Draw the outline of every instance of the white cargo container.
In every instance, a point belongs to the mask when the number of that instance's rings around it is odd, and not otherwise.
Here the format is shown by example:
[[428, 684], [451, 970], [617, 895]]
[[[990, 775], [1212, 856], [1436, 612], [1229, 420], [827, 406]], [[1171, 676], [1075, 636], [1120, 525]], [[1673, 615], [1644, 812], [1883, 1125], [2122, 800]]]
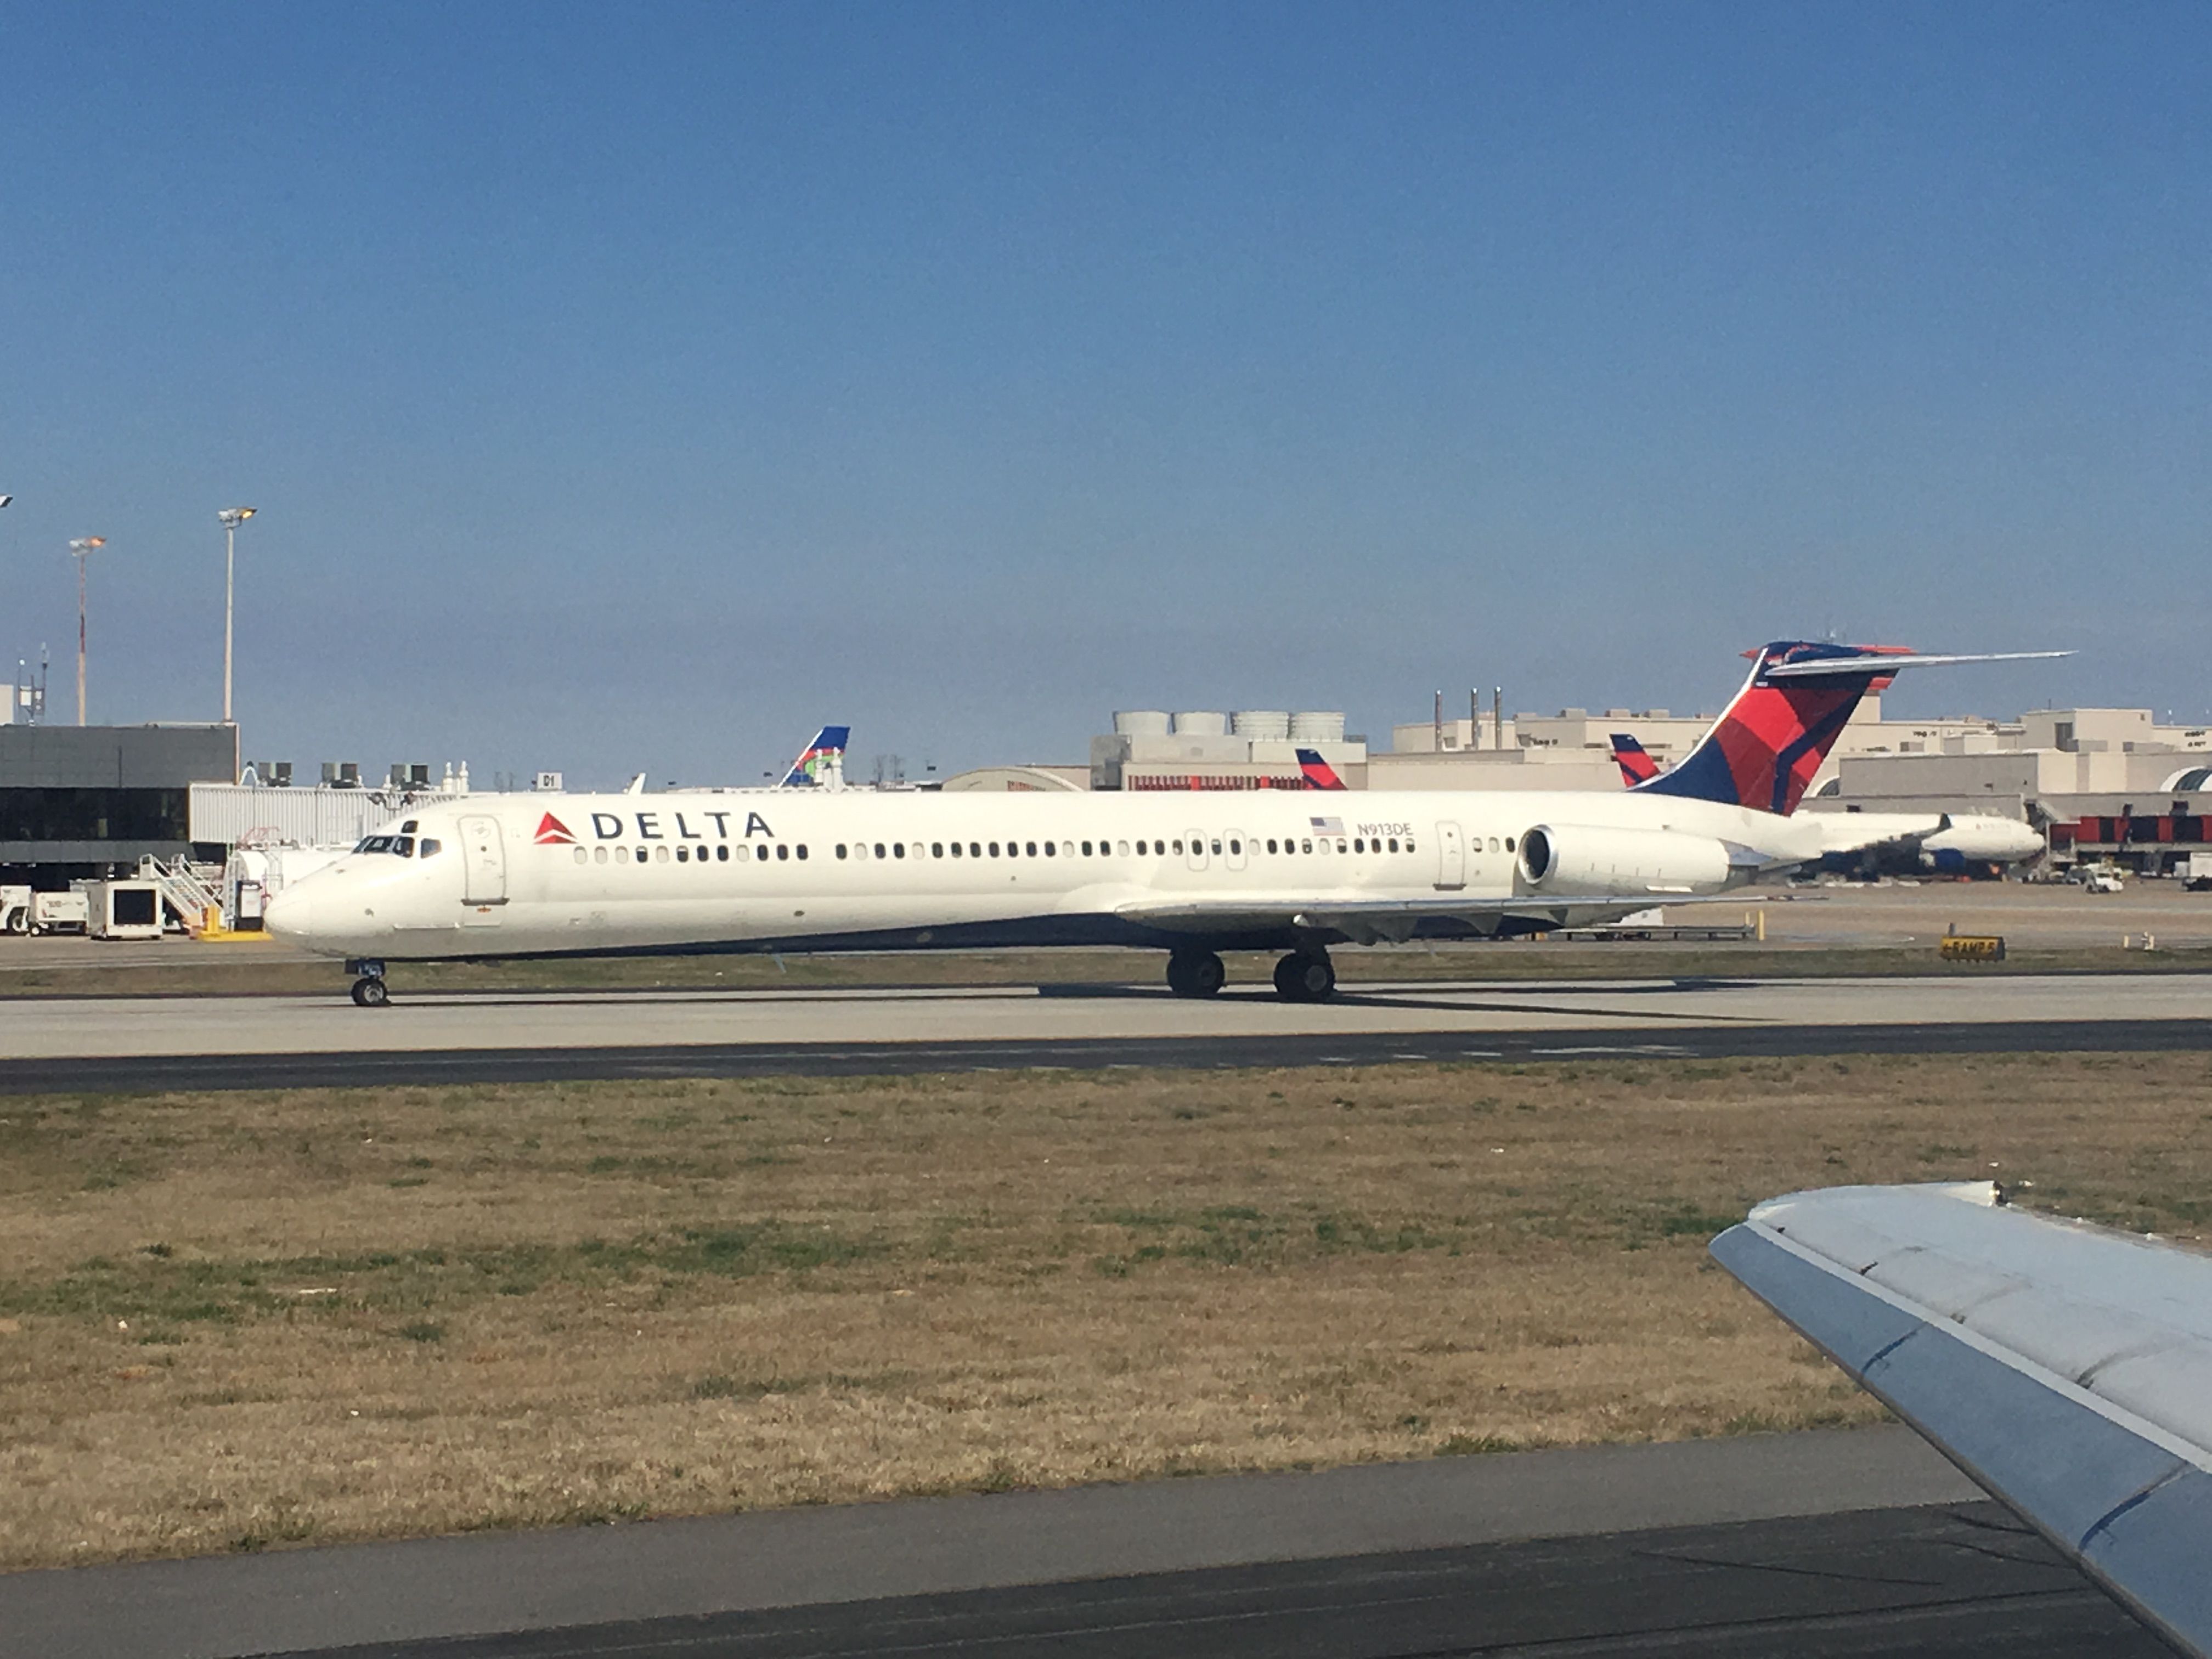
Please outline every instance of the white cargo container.
[[94, 939], [131, 940], [159, 940], [163, 933], [161, 890], [153, 881], [125, 879], [87, 883], [83, 893], [88, 910], [88, 930]]

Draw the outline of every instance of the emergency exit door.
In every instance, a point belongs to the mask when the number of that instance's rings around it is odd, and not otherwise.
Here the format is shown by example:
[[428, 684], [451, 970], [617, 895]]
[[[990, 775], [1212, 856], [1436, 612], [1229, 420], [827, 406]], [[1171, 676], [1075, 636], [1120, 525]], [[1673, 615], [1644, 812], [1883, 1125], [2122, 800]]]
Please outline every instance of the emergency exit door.
[[1464, 847], [1460, 825], [1451, 823], [1442, 823], [1437, 825], [1437, 840], [1439, 866], [1435, 885], [1440, 889], [1455, 890], [1464, 887], [1466, 882]]
[[[471, 907], [497, 907], [507, 902], [504, 850], [499, 820], [489, 815], [466, 815], [458, 820], [465, 876], [464, 903]], [[496, 910], [480, 916], [472, 909], [466, 921], [495, 921]]]

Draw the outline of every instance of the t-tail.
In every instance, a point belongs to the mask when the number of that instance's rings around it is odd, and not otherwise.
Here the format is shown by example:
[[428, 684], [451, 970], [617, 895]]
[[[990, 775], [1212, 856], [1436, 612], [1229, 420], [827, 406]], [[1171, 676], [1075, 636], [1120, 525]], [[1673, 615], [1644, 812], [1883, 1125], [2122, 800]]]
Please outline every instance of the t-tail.
[[813, 787], [828, 783], [841, 771], [842, 757], [848, 740], [849, 726], [833, 726], [823, 727], [793, 763], [779, 787], [787, 788]]
[[1631, 784], [1638, 792], [1708, 800], [1786, 815], [1795, 811], [1865, 693], [1886, 688], [1899, 669], [1973, 662], [2057, 658], [2071, 654], [2063, 651], [1952, 655], [1922, 655], [1905, 647], [1854, 646], [1802, 641], [1774, 642], [1747, 653], [1754, 665], [1741, 690], [1691, 752], [1670, 769]]
[[1345, 791], [1348, 787], [1334, 769], [1316, 750], [1301, 747], [1296, 753], [1306, 788], [1329, 791]]
[[1657, 776], [1660, 769], [1654, 759], [1634, 736], [1626, 733], [1613, 733], [1610, 738], [1612, 756], [1620, 769], [1625, 786], [1632, 788]]

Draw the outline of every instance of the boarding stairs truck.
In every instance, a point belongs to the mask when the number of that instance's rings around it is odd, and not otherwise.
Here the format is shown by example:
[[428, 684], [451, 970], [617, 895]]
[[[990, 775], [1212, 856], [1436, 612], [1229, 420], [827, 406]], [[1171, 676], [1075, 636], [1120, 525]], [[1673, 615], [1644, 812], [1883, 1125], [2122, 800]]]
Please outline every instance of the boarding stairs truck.
[[151, 855], [141, 859], [137, 879], [153, 884], [165, 908], [173, 912], [187, 933], [196, 935], [222, 924], [222, 894], [221, 887], [182, 857], [168, 863]]

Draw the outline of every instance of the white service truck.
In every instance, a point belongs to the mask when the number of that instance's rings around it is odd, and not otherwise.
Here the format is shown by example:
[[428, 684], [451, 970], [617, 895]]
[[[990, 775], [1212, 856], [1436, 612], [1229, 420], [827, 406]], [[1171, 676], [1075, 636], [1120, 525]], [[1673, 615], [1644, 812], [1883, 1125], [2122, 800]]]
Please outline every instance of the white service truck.
[[33, 893], [28, 885], [0, 885], [0, 933], [23, 935], [29, 931]]
[[2199, 891], [2212, 890], [2212, 852], [2196, 852], [2189, 854], [2180, 860], [2176, 872], [2182, 878], [2186, 890]]

